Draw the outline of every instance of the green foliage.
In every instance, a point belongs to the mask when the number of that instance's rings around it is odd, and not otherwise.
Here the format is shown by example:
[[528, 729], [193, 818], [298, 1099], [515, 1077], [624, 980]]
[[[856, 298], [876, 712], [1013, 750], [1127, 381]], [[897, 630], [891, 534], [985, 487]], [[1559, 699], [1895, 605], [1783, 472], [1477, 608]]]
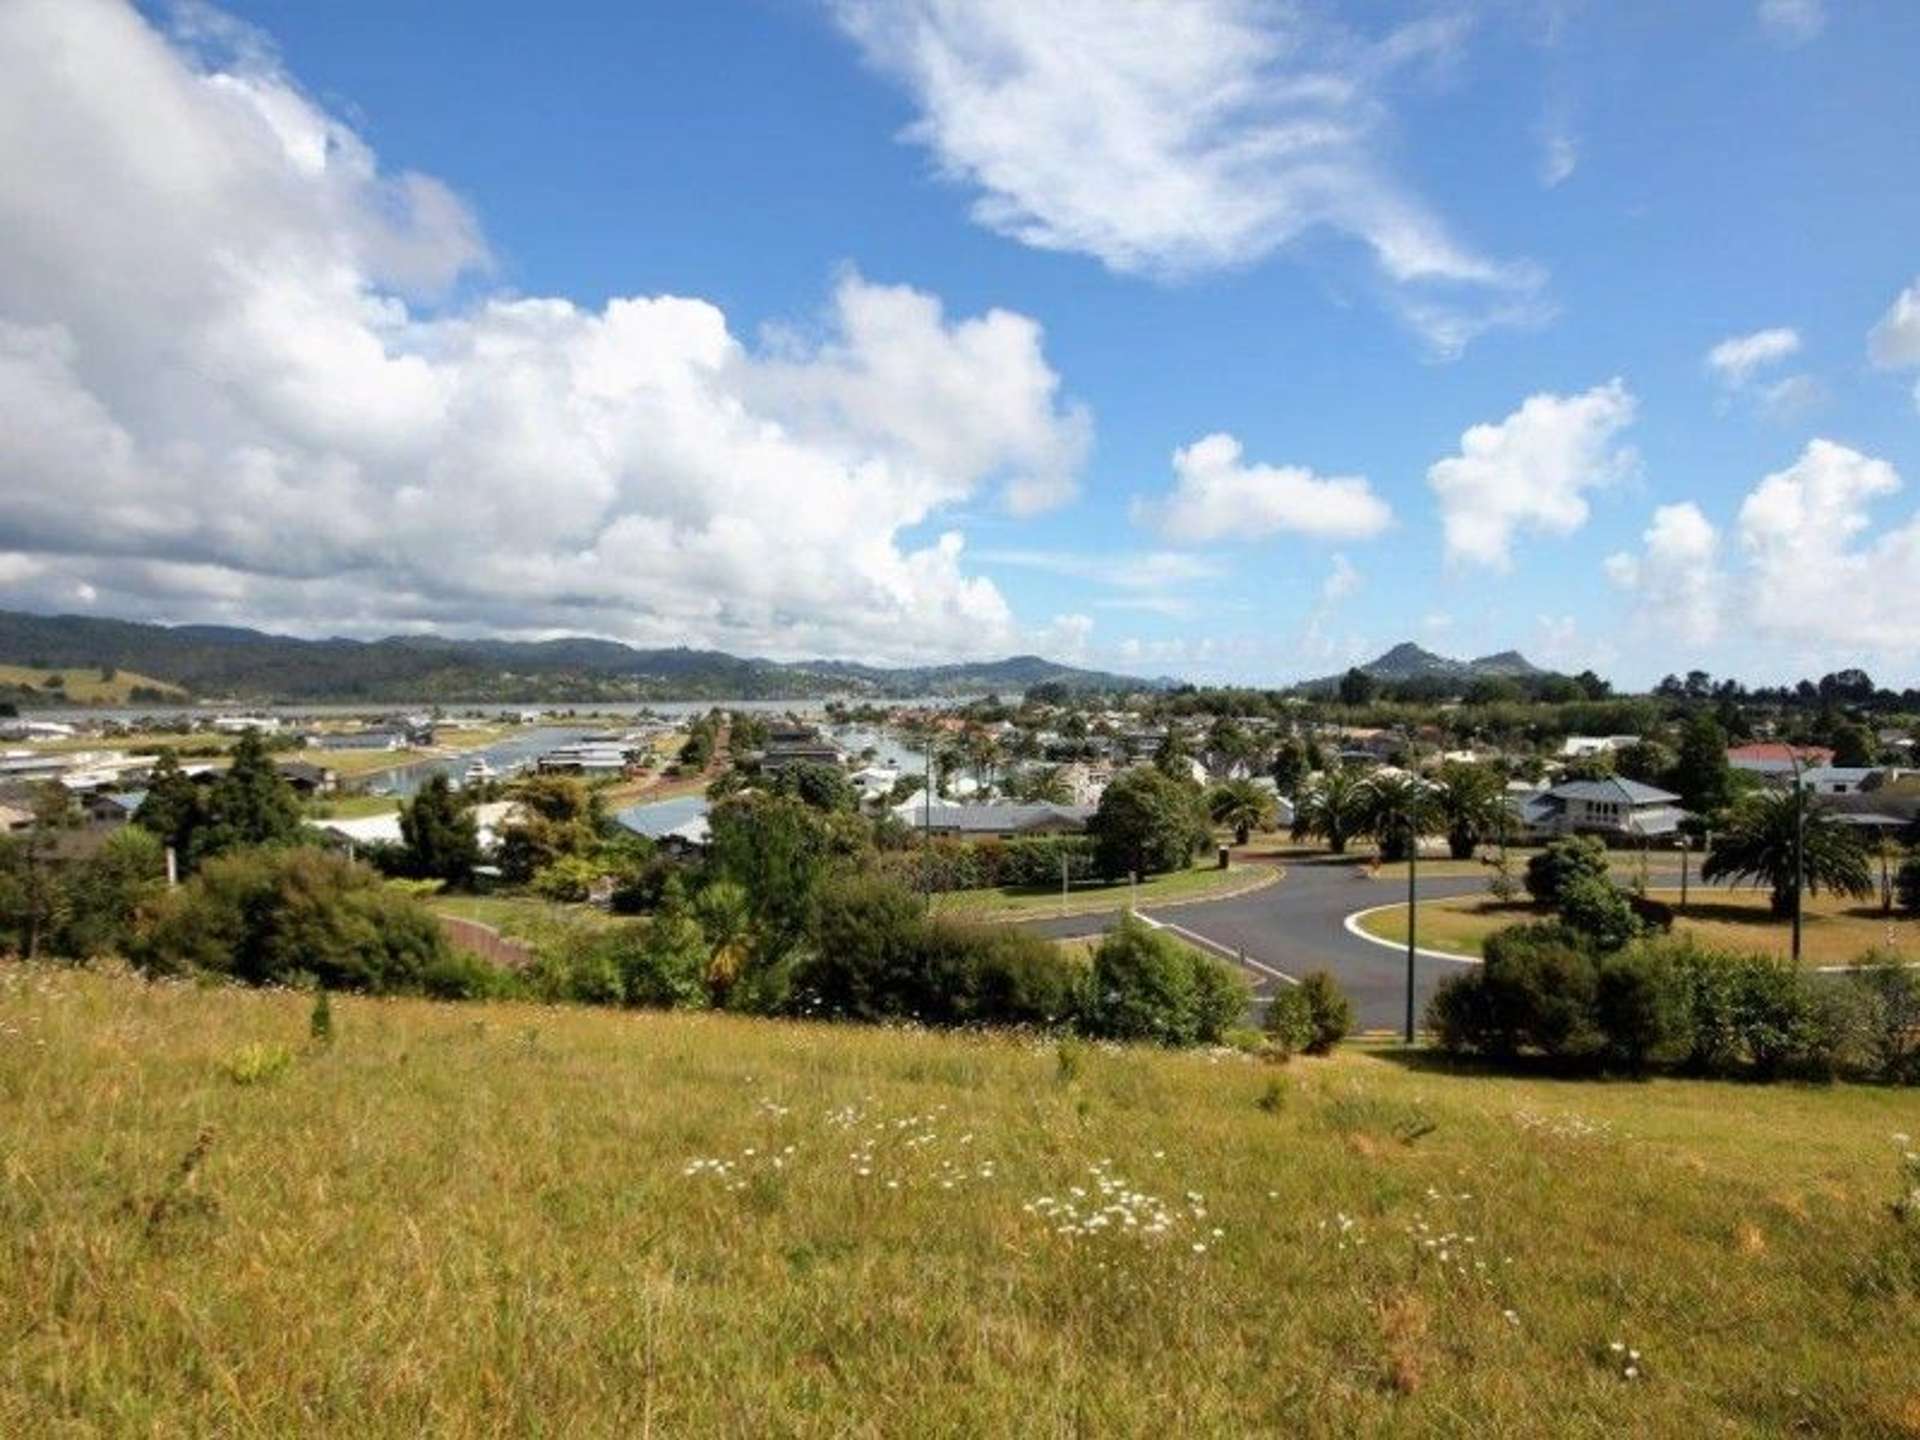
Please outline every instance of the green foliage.
[[1100, 873], [1112, 879], [1132, 873], [1144, 876], [1187, 867], [1210, 837], [1210, 828], [1200, 792], [1191, 782], [1177, 779], [1154, 767], [1136, 767], [1120, 774], [1108, 785], [1087, 828], [1094, 843], [1095, 866]]
[[1866, 1041], [1875, 1073], [1886, 1082], [1910, 1084], [1920, 1083], [1920, 974], [1898, 955], [1869, 955], [1850, 979], [1869, 999]]
[[626, 936], [618, 945], [617, 956], [625, 1004], [651, 1008], [697, 1008], [707, 1003], [706, 972], [709, 956], [706, 937], [689, 910], [677, 903], [662, 909], [637, 937]]
[[314, 1001], [309, 1016], [309, 1036], [316, 1044], [327, 1045], [332, 1043], [335, 1031], [330, 999], [330, 992], [324, 988], [316, 988]]
[[816, 762], [802, 762], [787, 766], [778, 772], [771, 788], [773, 793], [793, 796], [815, 810], [849, 812], [856, 810], [858, 805], [858, 793], [852, 783], [838, 767]]
[[204, 806], [192, 828], [184, 851], [188, 868], [197, 868], [212, 857], [251, 847], [298, 845], [306, 836], [299, 798], [275, 767], [258, 732], [247, 731], [235, 746], [230, 767], [204, 791]]
[[1768, 886], [1773, 912], [1780, 917], [1792, 912], [1796, 869], [1796, 825], [1800, 826], [1799, 859], [1808, 893], [1825, 891], [1862, 898], [1872, 896], [1875, 887], [1867, 846], [1858, 832], [1792, 790], [1763, 792], [1745, 797], [1734, 809], [1725, 827], [1714, 834], [1714, 843], [1701, 868], [1702, 879], [1744, 881]]
[[1470, 859], [1477, 845], [1500, 837], [1510, 820], [1501, 776], [1488, 766], [1451, 761], [1442, 766], [1436, 778], [1433, 798], [1439, 821], [1445, 828], [1450, 857], [1457, 860]]
[[979, 888], [1009, 887], [1058, 889], [1064, 864], [1069, 880], [1078, 884], [1096, 877], [1094, 843], [1087, 835], [1064, 835], [972, 841], [936, 838], [929, 846], [910, 839], [911, 847], [875, 857], [879, 869], [915, 892], [930, 890], [936, 893]]
[[1297, 987], [1287, 987], [1305, 999], [1311, 1033], [1303, 1048], [1305, 1053], [1317, 1056], [1329, 1054], [1351, 1031], [1353, 1020], [1352, 1003], [1330, 973], [1324, 970], [1316, 970], [1303, 977]]
[[419, 985], [421, 992], [431, 998], [448, 1001], [458, 1001], [512, 998], [520, 989], [517, 979], [469, 951], [449, 946], [422, 969]]
[[1376, 837], [1383, 859], [1406, 860], [1418, 837], [1427, 833], [1443, 819], [1437, 792], [1419, 777], [1406, 773], [1374, 775], [1365, 785], [1366, 829]]
[[581, 903], [588, 900], [602, 873], [600, 866], [586, 856], [577, 854], [560, 854], [532, 876], [531, 887], [538, 896], [560, 903]]
[[236, 1085], [249, 1086], [272, 1083], [292, 1068], [293, 1056], [286, 1046], [274, 1043], [254, 1041], [239, 1047], [218, 1062], [221, 1072]]
[[512, 793], [519, 806], [514, 823], [508, 825], [501, 836], [496, 859], [505, 880], [522, 885], [563, 857], [582, 857], [592, 854], [599, 845], [605, 821], [599, 794], [571, 777], [536, 775], [517, 782]]
[[1525, 874], [1525, 887], [1536, 902], [1544, 906], [1558, 906], [1563, 887], [1579, 878], [1608, 879], [1609, 868], [1608, 853], [1602, 841], [1593, 836], [1571, 836], [1550, 841], [1542, 851], [1529, 858]]
[[48, 948], [77, 959], [124, 952], [145, 915], [157, 905], [165, 891], [165, 856], [160, 840], [139, 827], [128, 826], [114, 832], [94, 854], [66, 866], [60, 877], [68, 899], [59, 909], [64, 922], [49, 939]]
[[1367, 781], [1359, 771], [1337, 766], [1326, 771], [1298, 793], [1292, 832], [1295, 838], [1323, 838], [1333, 854], [1344, 854], [1349, 841], [1367, 834], [1372, 814], [1372, 795]]
[[1895, 895], [1902, 910], [1910, 914], [1920, 914], [1920, 853], [1904, 859], [1897, 870], [1894, 882]]
[[1246, 778], [1222, 782], [1207, 793], [1206, 802], [1213, 823], [1233, 828], [1237, 844], [1246, 844], [1253, 829], [1265, 830], [1271, 828], [1277, 807], [1274, 793]]
[[1304, 1051], [1314, 1039], [1314, 1027], [1311, 1001], [1299, 986], [1282, 986], [1275, 993], [1264, 1016], [1263, 1028], [1275, 1053], [1283, 1058]]
[[472, 810], [464, 805], [444, 774], [434, 774], [411, 801], [401, 805], [399, 820], [405, 854], [406, 873], [414, 878], [440, 879], [453, 889], [469, 887], [481, 857], [477, 828]]
[[1104, 1038], [1181, 1045], [1215, 1042], [1246, 1008], [1245, 981], [1222, 965], [1128, 915], [1103, 939], [1094, 956], [1085, 1023], [1089, 1033]]
[[1559, 885], [1555, 911], [1562, 922], [1587, 937], [1602, 951], [1618, 950], [1639, 933], [1640, 924], [1626, 895], [1605, 876], [1578, 873]]
[[1596, 1028], [1603, 1034], [1606, 1058], [1615, 1067], [1637, 1075], [1657, 1058], [1676, 1058], [1688, 1052], [1692, 1033], [1688, 988], [1668, 952], [1659, 947], [1635, 947], [1607, 956], [1599, 963], [1594, 994]]
[[626, 995], [620, 960], [622, 949], [636, 940], [632, 926], [607, 929], [580, 923], [558, 925], [543, 936], [536, 948], [536, 959], [521, 973], [520, 980], [530, 997], [548, 1003], [576, 1003], [594, 1005], [619, 1005]]
[[152, 921], [132, 943], [130, 959], [150, 974], [217, 974], [252, 984], [288, 984], [308, 972], [324, 987], [389, 993], [420, 990], [428, 967], [445, 956], [447, 946], [435, 918], [412, 899], [389, 888], [372, 871], [320, 850], [248, 850], [210, 860], [192, 880], [161, 899]]
[[1727, 736], [1712, 712], [1701, 709], [1690, 714], [1683, 728], [1677, 758], [1664, 780], [1665, 786], [1679, 795], [1681, 806], [1696, 815], [1710, 818], [1732, 803], [1734, 795], [1732, 772], [1727, 757]]

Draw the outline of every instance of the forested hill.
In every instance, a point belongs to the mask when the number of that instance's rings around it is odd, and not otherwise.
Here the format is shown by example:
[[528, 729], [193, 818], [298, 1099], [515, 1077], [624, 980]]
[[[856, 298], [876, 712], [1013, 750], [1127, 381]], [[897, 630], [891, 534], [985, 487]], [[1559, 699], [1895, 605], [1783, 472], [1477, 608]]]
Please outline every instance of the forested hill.
[[[641, 649], [590, 637], [542, 641], [460, 640], [431, 636], [396, 636], [370, 641], [337, 638], [314, 640], [217, 625], [165, 626], [83, 616], [0, 611], [0, 662], [53, 671], [129, 670], [181, 687], [198, 697], [259, 701], [422, 701], [575, 702], [683, 699], [803, 699], [833, 695], [914, 696], [1024, 690], [1046, 682], [1072, 689], [1131, 690], [1160, 688], [1166, 683], [1079, 669], [1032, 656], [929, 667], [888, 668], [835, 661], [780, 662], [687, 648]], [[17, 702], [61, 703], [59, 692], [22, 690], [7, 696]]]

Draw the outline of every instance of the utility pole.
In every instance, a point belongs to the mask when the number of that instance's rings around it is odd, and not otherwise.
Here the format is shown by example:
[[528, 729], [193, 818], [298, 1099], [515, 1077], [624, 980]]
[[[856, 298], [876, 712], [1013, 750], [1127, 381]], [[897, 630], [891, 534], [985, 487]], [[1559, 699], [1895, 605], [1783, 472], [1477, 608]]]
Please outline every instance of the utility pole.
[[931, 848], [932, 759], [933, 743], [933, 732], [930, 724], [923, 724], [920, 730], [923, 752], [923, 864], [926, 912], [931, 915], [933, 888], [933, 858]]
[[1789, 741], [1789, 756], [1791, 761], [1795, 794], [1794, 827], [1794, 871], [1791, 954], [1794, 965], [1797, 969], [1801, 963], [1803, 917], [1805, 788], [1803, 783], [1797, 750]]
[[1406, 960], [1405, 1041], [1410, 1047], [1415, 1041], [1415, 1009], [1417, 909], [1416, 881], [1419, 837], [1417, 820], [1410, 811], [1407, 817], [1409, 840], [1407, 906], [1408, 910], [1408, 934]]

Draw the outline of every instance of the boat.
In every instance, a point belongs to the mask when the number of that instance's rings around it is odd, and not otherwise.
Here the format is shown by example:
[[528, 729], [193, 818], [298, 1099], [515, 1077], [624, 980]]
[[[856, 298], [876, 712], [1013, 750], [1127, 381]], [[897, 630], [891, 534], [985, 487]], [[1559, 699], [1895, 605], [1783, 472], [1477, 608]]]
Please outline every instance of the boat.
[[480, 784], [497, 778], [498, 773], [485, 758], [476, 758], [466, 768], [463, 774], [463, 784], [468, 785]]

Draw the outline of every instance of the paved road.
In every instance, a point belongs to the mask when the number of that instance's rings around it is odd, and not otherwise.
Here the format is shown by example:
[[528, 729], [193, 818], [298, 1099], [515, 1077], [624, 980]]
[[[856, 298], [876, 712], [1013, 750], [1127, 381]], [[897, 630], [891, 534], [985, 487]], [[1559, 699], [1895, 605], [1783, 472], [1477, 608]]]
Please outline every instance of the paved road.
[[[1355, 1004], [1357, 1029], [1401, 1029], [1405, 1019], [1406, 961], [1404, 952], [1355, 937], [1344, 929], [1345, 918], [1357, 910], [1405, 901], [1405, 879], [1361, 879], [1364, 872], [1349, 861], [1291, 860], [1280, 882], [1234, 898], [1144, 910], [1146, 916], [1225, 955], [1243, 955], [1256, 986], [1256, 1002], [1264, 1001], [1274, 986], [1320, 968], [1331, 972]], [[1055, 939], [1100, 934], [1114, 924], [1114, 913], [1030, 922], [1027, 927]], [[1442, 980], [1470, 963], [1420, 955], [1415, 960], [1416, 1018]], [[1424, 900], [1485, 891], [1484, 876], [1421, 879], [1417, 894]]]

